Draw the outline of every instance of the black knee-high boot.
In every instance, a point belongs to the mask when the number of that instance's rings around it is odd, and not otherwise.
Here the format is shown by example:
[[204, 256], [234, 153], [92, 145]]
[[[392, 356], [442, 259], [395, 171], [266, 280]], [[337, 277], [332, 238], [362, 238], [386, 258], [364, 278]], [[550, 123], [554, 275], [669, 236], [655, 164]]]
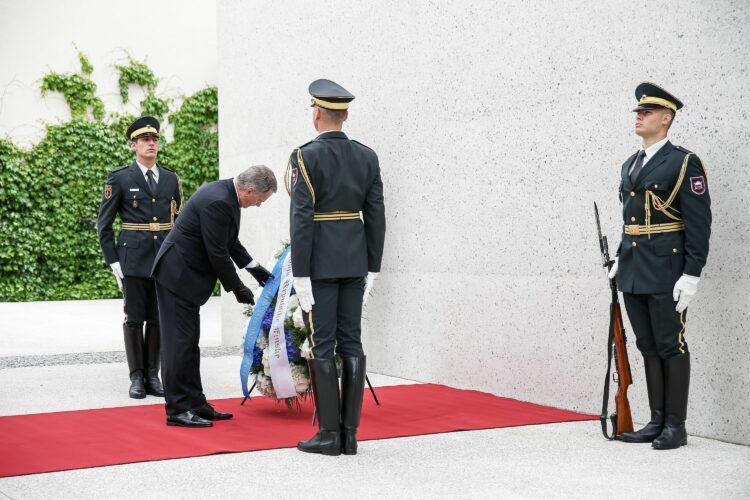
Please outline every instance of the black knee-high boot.
[[360, 420], [363, 398], [366, 370], [366, 357], [342, 358], [342, 408], [341, 412], [342, 432], [342, 449], [345, 455], [357, 455], [357, 444], [356, 435]]
[[690, 365], [689, 353], [686, 353], [664, 360], [665, 388], [665, 426], [662, 432], [652, 443], [653, 449], [675, 449], [687, 444], [687, 434], [685, 426], [689, 391]]
[[129, 376], [131, 381], [131, 385], [129, 389], [129, 397], [136, 399], [141, 399], [146, 397], [146, 392], [144, 384], [143, 343], [143, 329], [142, 325], [134, 326], [129, 326], [124, 323], [123, 328], [125, 349], [129, 370]]
[[637, 443], [642, 443], [651, 442], [661, 434], [664, 426], [664, 385], [663, 360], [657, 356], [644, 358], [646, 381], [650, 409], [651, 411], [651, 420], [647, 425], [638, 431], [622, 433], [619, 438], [624, 442]]
[[158, 375], [160, 366], [160, 329], [159, 325], [155, 325], [147, 324], [145, 332], [144, 351], [145, 377], [145, 389], [147, 394], [159, 397], [164, 397], [164, 393], [162, 385]]
[[339, 386], [335, 364], [333, 359], [309, 359], [308, 363], [315, 404], [316, 405], [319, 430], [311, 439], [298, 442], [297, 448], [304, 452], [336, 456], [341, 454]]

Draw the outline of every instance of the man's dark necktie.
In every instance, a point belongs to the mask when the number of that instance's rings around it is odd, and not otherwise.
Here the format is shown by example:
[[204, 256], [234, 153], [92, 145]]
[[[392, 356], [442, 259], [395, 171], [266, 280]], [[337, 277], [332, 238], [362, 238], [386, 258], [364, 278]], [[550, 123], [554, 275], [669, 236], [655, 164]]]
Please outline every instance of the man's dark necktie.
[[635, 184], [637, 178], [643, 167], [644, 160], [645, 156], [645, 150], [639, 150], [634, 166], [630, 174], [631, 183]]
[[154, 178], [154, 174], [152, 170], [149, 169], [146, 174], [147, 176], [147, 183], [152, 195], [152, 196], [156, 194], [157, 186], [157, 184]]

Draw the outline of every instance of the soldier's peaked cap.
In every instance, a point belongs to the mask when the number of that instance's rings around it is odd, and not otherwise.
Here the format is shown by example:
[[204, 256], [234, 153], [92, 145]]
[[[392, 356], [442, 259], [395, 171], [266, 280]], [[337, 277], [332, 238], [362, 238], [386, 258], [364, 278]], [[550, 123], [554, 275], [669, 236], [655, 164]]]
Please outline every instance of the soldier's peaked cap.
[[160, 124], [156, 118], [149, 116], [144, 116], [134, 121], [126, 131], [126, 136], [130, 141], [134, 141], [141, 137], [150, 135], [157, 137], [159, 136]]
[[321, 108], [332, 110], [347, 110], [350, 102], [356, 97], [348, 91], [336, 83], [326, 79], [319, 79], [312, 82], [309, 87], [309, 92], [312, 97], [312, 106], [317, 106]]
[[649, 82], [642, 82], [637, 87], [635, 91], [635, 96], [638, 102], [637, 107], [632, 111], [638, 111], [648, 109], [668, 108], [675, 112], [683, 107], [683, 103], [677, 98], [659, 86]]

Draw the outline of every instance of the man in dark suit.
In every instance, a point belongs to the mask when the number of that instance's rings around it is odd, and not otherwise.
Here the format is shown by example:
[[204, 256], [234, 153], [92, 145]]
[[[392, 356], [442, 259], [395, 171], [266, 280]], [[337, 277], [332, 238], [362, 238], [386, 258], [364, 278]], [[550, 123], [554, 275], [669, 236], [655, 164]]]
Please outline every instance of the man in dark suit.
[[685, 335], [687, 307], [697, 290], [702, 270], [707, 260], [712, 217], [706, 171], [698, 156], [684, 148], [672, 144], [666, 137], [682, 102], [665, 90], [645, 81], [635, 91], [637, 101], [635, 131], [643, 140], [643, 147], [622, 165], [620, 196], [623, 206], [624, 229], [617, 257], [610, 273], [610, 277], [617, 275], [627, 313], [636, 336], [636, 344], [643, 356], [651, 416], [651, 420], [643, 429], [620, 435], [623, 441], [640, 443], [651, 442], [654, 449], [673, 449], [687, 444], [686, 421], [690, 372], [690, 359]]
[[[126, 135], [137, 158], [131, 165], [117, 168], [109, 172], [99, 212], [98, 225], [99, 241], [106, 261], [111, 267], [124, 298], [125, 319], [123, 324], [125, 348], [131, 382], [129, 393], [131, 398], [143, 399], [148, 394], [163, 397], [164, 393], [158, 376], [160, 360], [160, 332], [156, 293], [151, 270], [157, 252], [173, 224], [182, 204], [182, 196], [179, 179], [174, 172], [156, 163], [159, 146], [159, 121], [149, 116], [137, 119], [128, 129]], [[122, 222], [122, 229], [116, 241], [112, 225], [118, 213]], [[145, 321], [146, 325], [144, 339], [143, 325]]]
[[277, 190], [277, 184], [273, 172], [266, 166], [252, 166], [235, 178], [216, 181], [200, 187], [184, 207], [177, 222], [157, 254], [152, 271], [155, 280], [162, 328], [161, 335], [163, 349], [162, 370], [166, 400], [167, 425], [191, 427], [211, 427], [212, 421], [232, 418], [231, 413], [219, 413], [207, 402], [201, 385], [199, 340], [200, 336], [200, 307], [210, 298], [218, 277], [225, 291], [233, 291], [239, 303], [254, 304], [253, 294], [243, 283], [233, 267], [246, 268], [259, 283], [264, 284], [271, 274], [251, 257], [239, 241], [240, 209], [252, 206], [260, 206]]
[[[356, 433], [359, 425], [366, 369], [361, 340], [361, 316], [363, 304], [380, 269], [384, 244], [385, 224], [383, 189], [378, 158], [373, 150], [349, 138], [341, 131], [348, 114], [348, 105], [355, 97], [339, 85], [328, 80], [317, 80], [310, 85], [314, 125], [319, 134], [316, 139], [294, 150], [287, 167], [291, 204], [291, 254], [294, 284], [309, 332], [312, 357], [308, 362], [320, 429], [314, 437], [298, 444], [300, 451], [330, 455], [357, 454]], [[340, 405], [337, 373], [334, 361], [334, 347], [342, 362], [342, 399]]]

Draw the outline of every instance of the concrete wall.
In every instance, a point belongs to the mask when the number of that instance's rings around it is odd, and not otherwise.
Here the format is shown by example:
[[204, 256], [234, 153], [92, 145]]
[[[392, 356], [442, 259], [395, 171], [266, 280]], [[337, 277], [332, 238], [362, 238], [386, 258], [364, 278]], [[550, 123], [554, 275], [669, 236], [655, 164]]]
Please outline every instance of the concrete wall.
[[11, 137], [16, 144], [30, 147], [44, 135], [44, 123], [54, 123], [70, 119], [69, 109], [61, 93], [50, 93], [44, 98], [40, 96], [41, 78], [51, 70], [63, 73], [80, 71], [75, 45], [88, 56], [94, 67], [92, 78], [97, 84], [97, 93], [104, 102], [107, 112], [125, 111], [139, 113], [138, 104], [144, 96], [140, 88], [131, 85], [130, 104], [123, 106], [118, 87], [118, 73], [114, 65], [127, 63], [129, 54], [139, 61], [145, 60], [160, 80], [157, 96], [179, 98], [216, 83], [217, 61], [216, 34], [216, 0], [161, 0], [145, 4], [132, 4], [110, 0], [30, 0], [19, 2], [0, 0], [0, 137]]
[[[598, 200], [605, 230], [615, 247], [619, 239], [620, 204], [617, 198], [619, 166], [640, 144], [633, 132], [634, 87], [643, 79], [660, 83], [687, 103], [673, 126], [671, 140], [699, 153], [707, 167], [715, 220], [711, 252], [698, 295], [690, 310], [687, 334], [694, 362], [688, 431], [750, 445], [750, 432], [745, 422], [750, 413], [749, 258], [747, 190], [750, 186], [750, 57], [750, 4], [740, 1], [540, 2], [526, 1], [315, 3], [301, 1], [274, 3], [227, 0], [218, 3], [221, 174], [227, 178], [250, 164], [267, 163], [281, 176], [292, 148], [313, 138], [307, 92], [307, 83], [320, 76], [338, 81], [357, 96], [345, 131], [379, 152], [385, 186], [388, 228], [383, 271], [366, 311], [364, 338], [371, 371], [466, 388], [598, 414], [606, 361], [608, 290], [595, 235], [593, 203]], [[246, 210], [241, 234], [251, 252], [265, 260], [279, 240], [288, 237], [288, 196], [283, 190], [264, 207]], [[635, 420], [648, 419], [642, 364], [631, 333], [629, 345], [635, 380], [630, 392]], [[239, 343], [242, 334], [239, 310], [231, 297], [224, 297], [224, 342]]]

